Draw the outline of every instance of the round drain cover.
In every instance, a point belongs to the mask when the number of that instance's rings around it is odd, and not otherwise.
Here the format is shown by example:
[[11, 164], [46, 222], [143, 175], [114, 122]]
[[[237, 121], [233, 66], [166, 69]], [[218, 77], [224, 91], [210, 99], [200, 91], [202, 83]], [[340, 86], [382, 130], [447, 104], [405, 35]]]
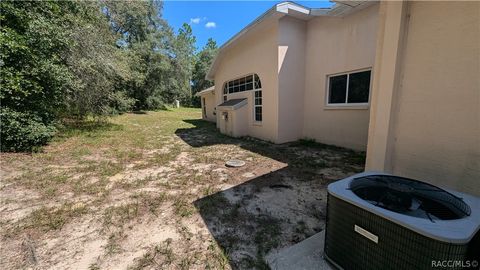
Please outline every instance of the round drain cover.
[[241, 167], [245, 165], [245, 161], [239, 160], [230, 160], [226, 162], [226, 166], [231, 167]]

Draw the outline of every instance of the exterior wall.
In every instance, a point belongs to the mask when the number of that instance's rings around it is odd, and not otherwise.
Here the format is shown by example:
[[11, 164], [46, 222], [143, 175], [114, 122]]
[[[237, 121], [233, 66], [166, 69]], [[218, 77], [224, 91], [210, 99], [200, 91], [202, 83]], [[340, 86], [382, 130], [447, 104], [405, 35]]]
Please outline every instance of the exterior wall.
[[[277, 40], [277, 21], [267, 21], [258, 26], [239, 40], [230, 48], [225, 53], [215, 74], [215, 88], [216, 104], [223, 103], [223, 87], [224, 83], [230, 80], [250, 74], [254, 73], [258, 74], [262, 84], [263, 109], [263, 120], [261, 124], [255, 123], [253, 113], [254, 91], [248, 91], [230, 94], [228, 95], [228, 99], [241, 98], [247, 98], [247, 116], [248, 120], [247, 129], [247, 135], [269, 141], [277, 142], [278, 118], [278, 100], [277, 87], [278, 83], [277, 68], [278, 57], [276, 48]], [[222, 122], [221, 115], [217, 114], [217, 126], [219, 129]]]
[[[215, 122], [216, 120], [215, 109], [216, 105], [215, 98], [215, 93], [214, 91], [206, 93], [200, 96], [201, 100], [202, 110], [202, 117], [203, 119], [208, 121]], [[205, 98], [205, 102], [204, 104], [204, 100]], [[204, 112], [205, 110], [206, 114]]]
[[278, 112], [278, 134], [277, 143], [281, 143], [298, 140], [302, 137], [304, 110], [305, 69], [305, 55], [306, 23], [303, 21], [289, 17], [284, 17], [279, 20], [278, 33], [278, 97], [279, 101]]
[[393, 141], [391, 120], [395, 105], [394, 101], [399, 78], [400, 61], [401, 55], [398, 53], [405, 33], [406, 6], [405, 2], [398, 1], [390, 4], [381, 4], [379, 11], [379, 27], [377, 37], [377, 47], [375, 67], [371, 95], [371, 105], [366, 166], [367, 170], [391, 171], [390, 165], [391, 163], [389, 152], [391, 152], [392, 141]]
[[[380, 21], [386, 27], [402, 24], [406, 30], [405, 34], [399, 38], [401, 46], [396, 50], [390, 44], [384, 44], [379, 54], [386, 56], [398, 55], [397, 69], [383, 69], [374, 75], [393, 77], [394, 86], [381, 88], [387, 84], [378, 83], [375, 93], [377, 97], [373, 105], [378, 109], [371, 117], [371, 122], [377, 123], [372, 129], [367, 156], [367, 170], [379, 170], [431, 182], [431, 183], [474, 194], [480, 196], [480, 12], [480, 2], [411, 2], [403, 4], [382, 3], [382, 9], [387, 13]], [[388, 16], [403, 8], [408, 15], [403, 20], [397, 16]], [[386, 109], [390, 110], [391, 117], [382, 123], [379, 119]], [[392, 98], [379, 94], [384, 90], [393, 91]], [[382, 107], [384, 102], [393, 104], [390, 109]], [[386, 30], [379, 38], [385, 40]]]
[[345, 17], [320, 17], [310, 20], [307, 24], [305, 54], [305, 84], [303, 136], [323, 143], [346, 147], [358, 150], [366, 150], [369, 120], [369, 106], [357, 107], [336, 107], [326, 106], [326, 95], [327, 75], [366, 68], [374, 67], [378, 13], [378, 3]]
[[[247, 117], [248, 113], [248, 106], [243, 106], [235, 110], [218, 108], [218, 115], [221, 121], [217, 122], [221, 133], [226, 134], [233, 137], [240, 137], [248, 135], [248, 127], [247, 123], [248, 119]], [[223, 118], [226, 113], [226, 119]]]

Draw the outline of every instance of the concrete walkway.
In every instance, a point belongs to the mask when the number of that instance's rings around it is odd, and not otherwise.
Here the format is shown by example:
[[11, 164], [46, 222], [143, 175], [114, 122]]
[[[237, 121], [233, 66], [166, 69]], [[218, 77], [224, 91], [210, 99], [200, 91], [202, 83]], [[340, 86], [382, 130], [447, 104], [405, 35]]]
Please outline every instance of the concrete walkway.
[[266, 256], [266, 260], [271, 269], [276, 270], [293, 270], [291, 269], [300, 270], [333, 270], [334, 268], [329, 265], [323, 258], [323, 254], [325, 231], [323, 231], [308, 238], [301, 242], [289, 247], [283, 249], [275, 253]]

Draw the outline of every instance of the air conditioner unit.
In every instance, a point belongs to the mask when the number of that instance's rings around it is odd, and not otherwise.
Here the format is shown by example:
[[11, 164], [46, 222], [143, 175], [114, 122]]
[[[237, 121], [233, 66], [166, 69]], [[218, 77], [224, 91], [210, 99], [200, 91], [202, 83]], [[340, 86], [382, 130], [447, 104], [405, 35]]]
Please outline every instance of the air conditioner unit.
[[478, 267], [478, 258], [480, 251], [480, 198], [458, 192], [448, 191], [423, 182], [382, 173], [361, 173], [333, 183], [328, 186], [327, 218], [324, 257], [340, 269], [430, 269], [435, 268], [462, 269]]

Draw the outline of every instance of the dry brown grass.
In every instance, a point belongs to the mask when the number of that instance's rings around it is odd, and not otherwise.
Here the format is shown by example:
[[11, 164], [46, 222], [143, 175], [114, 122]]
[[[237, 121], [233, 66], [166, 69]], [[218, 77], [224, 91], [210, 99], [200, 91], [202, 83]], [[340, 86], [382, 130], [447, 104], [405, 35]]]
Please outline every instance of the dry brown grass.
[[[48, 269], [54, 268], [127, 269], [158, 268], [183, 269], [265, 268], [264, 256], [270, 252], [299, 241], [321, 230], [324, 224], [325, 187], [330, 181], [363, 170], [363, 154], [347, 150], [321, 145], [308, 141], [283, 145], [275, 145], [250, 138], [234, 139], [219, 134], [213, 124], [198, 120], [202, 112], [196, 108], [117, 116], [100, 125], [89, 123], [65, 127], [55, 140], [41, 152], [29, 154], [1, 154], [1, 223], [0, 235], [1, 269], [27, 268]], [[238, 169], [225, 167], [223, 162], [232, 158], [244, 159], [248, 164]]]

